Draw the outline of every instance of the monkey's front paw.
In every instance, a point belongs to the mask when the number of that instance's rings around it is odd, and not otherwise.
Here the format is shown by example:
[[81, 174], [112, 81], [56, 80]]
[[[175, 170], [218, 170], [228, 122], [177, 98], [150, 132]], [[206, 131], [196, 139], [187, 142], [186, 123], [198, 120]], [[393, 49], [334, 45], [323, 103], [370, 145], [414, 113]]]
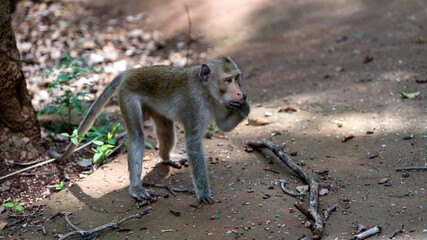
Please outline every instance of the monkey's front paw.
[[154, 198], [152, 197], [158, 196], [155, 192], [145, 189], [140, 186], [136, 187], [131, 187], [130, 186], [129, 191], [131, 195], [131, 196], [135, 197], [138, 201], [147, 200], [151, 200]]
[[177, 169], [181, 169], [182, 167], [180, 163], [180, 161], [170, 160], [163, 160], [163, 164], [165, 164]]
[[208, 204], [210, 205], [214, 203], [215, 202], [212, 196], [210, 194], [209, 196], [203, 197], [198, 197], [198, 199], [199, 203]]
[[242, 100], [238, 101], [229, 101], [227, 105], [226, 106], [227, 109], [234, 110], [241, 108], [239, 107], [245, 102]]

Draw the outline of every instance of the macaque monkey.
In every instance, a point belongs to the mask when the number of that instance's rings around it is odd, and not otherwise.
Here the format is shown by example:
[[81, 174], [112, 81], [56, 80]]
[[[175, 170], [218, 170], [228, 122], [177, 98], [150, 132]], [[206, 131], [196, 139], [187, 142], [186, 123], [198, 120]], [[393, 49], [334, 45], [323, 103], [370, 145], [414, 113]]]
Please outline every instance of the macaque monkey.
[[[178, 166], [169, 157], [175, 146], [175, 133], [173, 120], [181, 122], [185, 130], [185, 141], [188, 157], [188, 161], [191, 169], [194, 188], [199, 202], [209, 204], [214, 202], [209, 186], [207, 166], [202, 141], [205, 130], [213, 118], [219, 129], [223, 131], [231, 131], [249, 115], [250, 108], [246, 100], [246, 96], [240, 88], [242, 77], [241, 71], [237, 65], [230, 57], [220, 56], [198, 66], [182, 68], [167, 66], [153, 66], [128, 70], [117, 75], [92, 105], [87, 115], [78, 127], [78, 135], [84, 135], [88, 130], [113, 94], [117, 91], [121, 111], [128, 134], [129, 141], [128, 148], [128, 168], [130, 172], [130, 194], [138, 200], [150, 200], [154, 193], [142, 187], [141, 178], [145, 141], [143, 121], [151, 117], [155, 123], [159, 146], [159, 154], [164, 162], [173, 166]], [[51, 155], [60, 161], [66, 160], [72, 153], [77, 146], [71, 143], [62, 155], [51, 150]]]

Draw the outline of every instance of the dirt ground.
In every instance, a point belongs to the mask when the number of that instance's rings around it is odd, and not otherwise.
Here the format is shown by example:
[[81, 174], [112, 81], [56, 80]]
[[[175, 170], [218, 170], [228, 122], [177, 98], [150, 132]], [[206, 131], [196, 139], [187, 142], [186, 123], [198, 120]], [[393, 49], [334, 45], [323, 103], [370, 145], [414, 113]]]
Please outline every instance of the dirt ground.
[[[277, 179], [286, 179], [290, 190], [303, 184], [291, 171], [267, 151], [249, 153], [244, 151], [244, 140], [271, 140], [293, 154], [293, 159], [299, 163], [329, 192], [320, 198], [320, 208], [325, 209], [337, 202], [338, 210], [326, 221], [324, 239], [352, 239], [359, 223], [369, 228], [380, 224], [383, 232], [369, 239], [387, 239], [403, 223], [405, 231], [395, 239], [427, 239], [427, 180], [425, 171], [396, 172], [394, 168], [406, 166], [426, 166], [427, 130], [427, 58], [427, 43], [423, 43], [427, 35], [427, 2], [394, 0], [362, 1], [327, 0], [275, 1], [258, 0], [250, 1], [141, 1], [131, 0], [124, 2], [116, 0], [107, 2], [113, 6], [111, 14], [131, 14], [142, 12], [151, 19], [150, 28], [157, 29], [170, 38], [187, 30], [187, 19], [183, 5], [187, 2], [192, 20], [193, 34], [205, 35], [212, 47], [208, 52], [211, 57], [221, 54], [230, 55], [240, 66], [245, 76], [244, 87], [252, 106], [250, 118], [262, 117], [268, 119], [269, 124], [262, 126], [240, 125], [230, 133], [216, 133], [212, 139], [203, 140], [207, 155], [219, 161], [209, 165], [210, 182], [215, 198], [222, 201], [213, 205], [198, 205], [195, 195], [181, 192], [175, 197], [165, 190], [154, 188], [161, 196], [153, 205], [149, 215], [125, 223], [122, 227], [132, 231], [105, 231], [99, 234], [101, 239], [251, 239], [296, 239], [305, 235], [310, 239], [312, 234], [301, 222], [308, 220], [292, 206], [298, 200], [282, 192]], [[86, 230], [142, 211], [128, 193], [129, 181], [125, 154], [120, 154], [114, 161], [70, 187], [37, 204], [45, 204], [43, 215], [32, 220], [39, 221], [34, 227], [2, 231], [0, 237], [15, 239], [53, 239], [56, 234], [64, 234], [70, 231], [63, 218], [58, 217], [53, 222], [46, 219], [58, 210], [72, 213], [70, 220], [79, 227]], [[189, 168], [169, 169], [161, 164], [156, 151], [147, 150], [145, 155], [152, 159], [144, 162], [144, 182], [170, 185], [174, 187], [191, 187]], [[400, 92], [422, 92], [414, 99], [402, 99]], [[178, 134], [177, 153], [184, 149], [183, 134]], [[346, 134], [354, 134], [354, 138], [345, 142], [341, 141]], [[291, 113], [277, 111], [288, 107], [298, 110]], [[93, 7], [105, 6], [107, 1], [98, 1]], [[46, 226], [47, 235], [43, 236], [40, 225]], [[180, 212], [180, 216], [171, 215], [170, 210]], [[156, 144], [156, 138], [148, 138], [149, 143]], [[268, 167], [280, 173], [275, 173], [263, 170]], [[328, 174], [316, 174], [325, 170], [329, 170]], [[154, 135], [151, 128], [147, 134]]]

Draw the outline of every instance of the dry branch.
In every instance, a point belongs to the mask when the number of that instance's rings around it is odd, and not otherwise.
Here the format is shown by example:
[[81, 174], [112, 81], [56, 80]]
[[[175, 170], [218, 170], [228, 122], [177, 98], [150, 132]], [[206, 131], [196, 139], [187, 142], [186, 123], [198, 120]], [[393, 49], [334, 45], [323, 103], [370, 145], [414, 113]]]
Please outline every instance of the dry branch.
[[292, 160], [276, 145], [270, 141], [247, 141], [246, 144], [253, 148], [268, 148], [284, 163], [292, 170], [310, 186], [309, 205], [307, 210], [307, 214], [314, 220], [314, 224], [312, 225], [311, 230], [313, 234], [313, 239], [320, 239], [323, 233], [324, 223], [322, 217], [318, 211], [318, 199], [319, 185], [303, 168], [298, 165]]
[[62, 212], [58, 212], [52, 215], [51, 218], [52, 219], [60, 215], [64, 216], [65, 219], [68, 225], [76, 231], [69, 232], [58, 239], [62, 240], [66, 239], [74, 235], [79, 235], [82, 237], [86, 236], [99, 232], [108, 228], [117, 229], [119, 228], [120, 224], [121, 224], [129, 220], [136, 218], [140, 218], [145, 215], [147, 215], [152, 208], [148, 207], [141, 213], [129, 216], [123, 219], [116, 222], [114, 222], [108, 223], [103, 225], [86, 231], [82, 230], [76, 226], [70, 221], [69, 216], [71, 213]]

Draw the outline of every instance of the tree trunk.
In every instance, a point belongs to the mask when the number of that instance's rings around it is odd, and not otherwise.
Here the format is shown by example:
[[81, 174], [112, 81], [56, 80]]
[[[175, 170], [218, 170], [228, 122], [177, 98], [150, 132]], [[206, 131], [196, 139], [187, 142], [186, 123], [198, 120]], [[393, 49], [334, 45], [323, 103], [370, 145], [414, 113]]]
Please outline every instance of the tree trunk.
[[7, 128], [13, 132], [22, 132], [29, 138], [33, 140], [40, 139], [40, 129], [35, 111], [31, 104], [31, 100], [26, 85], [25, 78], [22, 71], [19, 52], [17, 48], [15, 39], [11, 24], [11, 5], [10, 0], [0, 0], [0, 130], [3, 128]]

